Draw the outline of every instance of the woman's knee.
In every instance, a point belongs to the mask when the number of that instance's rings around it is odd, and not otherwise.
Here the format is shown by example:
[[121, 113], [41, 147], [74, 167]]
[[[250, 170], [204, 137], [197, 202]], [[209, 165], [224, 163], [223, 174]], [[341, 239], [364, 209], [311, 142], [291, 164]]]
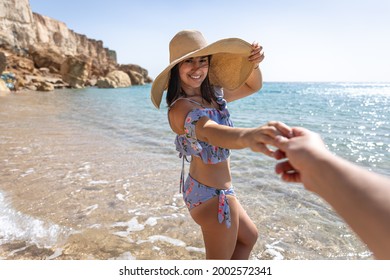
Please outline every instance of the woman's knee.
[[255, 227], [254, 227], [249, 231], [248, 236], [248, 243], [253, 247], [257, 241], [259, 237], [259, 232], [257, 228]]
[[257, 241], [259, 237], [259, 232], [256, 226], [252, 220], [250, 218], [242, 207], [240, 204], [240, 207], [239, 222], [238, 237], [238, 241], [250, 247], [253, 247]]

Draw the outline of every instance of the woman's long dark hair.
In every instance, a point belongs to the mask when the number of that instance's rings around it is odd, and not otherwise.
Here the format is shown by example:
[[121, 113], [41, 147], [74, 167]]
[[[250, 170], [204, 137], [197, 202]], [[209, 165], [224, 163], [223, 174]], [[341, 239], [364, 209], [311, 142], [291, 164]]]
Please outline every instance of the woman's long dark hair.
[[[181, 97], [185, 97], [186, 95], [181, 86], [181, 81], [179, 73], [179, 62], [171, 69], [166, 98], [167, 105], [170, 107], [172, 103], [176, 100]], [[208, 74], [205, 79], [201, 85], [201, 90], [202, 98], [209, 103], [216, 100], [215, 92], [213, 87], [210, 83]], [[210, 66], [211, 57], [212, 56], [208, 56], [209, 64]]]

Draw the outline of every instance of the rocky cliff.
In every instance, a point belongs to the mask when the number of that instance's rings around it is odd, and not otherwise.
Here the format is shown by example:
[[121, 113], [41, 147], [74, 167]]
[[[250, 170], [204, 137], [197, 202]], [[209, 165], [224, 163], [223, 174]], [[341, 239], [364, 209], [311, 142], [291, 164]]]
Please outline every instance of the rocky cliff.
[[[119, 84], [125, 86], [148, 83], [152, 81], [148, 74], [147, 70], [137, 65], [117, 65], [115, 51], [105, 48], [102, 41], [91, 39], [68, 28], [65, 23], [56, 20], [39, 14], [33, 13], [30, 7], [29, 0], [0, 0], [0, 70], [3, 80], [7, 83], [7, 87], [17, 89], [28, 88], [34, 90], [51, 90], [55, 88], [72, 87], [77, 88], [99, 84], [99, 80], [106, 81], [105, 87], [114, 87]], [[122, 78], [124, 72], [128, 76], [123, 83], [110, 83], [110, 77], [115, 76], [114, 80]]]

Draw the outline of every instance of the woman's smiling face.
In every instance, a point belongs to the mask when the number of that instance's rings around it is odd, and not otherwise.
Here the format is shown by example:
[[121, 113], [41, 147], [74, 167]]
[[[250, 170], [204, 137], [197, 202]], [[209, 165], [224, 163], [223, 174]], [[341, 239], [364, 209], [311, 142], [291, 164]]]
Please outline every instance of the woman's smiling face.
[[208, 56], [202, 56], [200, 57], [188, 58], [180, 63], [179, 68], [179, 74], [181, 81], [183, 89], [192, 89], [199, 88], [207, 76], [209, 68], [209, 60]]

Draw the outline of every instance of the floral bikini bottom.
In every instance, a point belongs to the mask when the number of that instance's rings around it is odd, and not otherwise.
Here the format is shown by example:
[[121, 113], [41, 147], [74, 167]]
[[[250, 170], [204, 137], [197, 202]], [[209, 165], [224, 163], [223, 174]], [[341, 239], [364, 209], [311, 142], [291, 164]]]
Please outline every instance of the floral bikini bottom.
[[188, 175], [183, 188], [183, 198], [189, 210], [203, 203], [216, 196], [220, 197], [219, 198], [218, 205], [218, 220], [221, 224], [224, 220], [228, 229], [229, 227], [230, 229], [231, 223], [230, 209], [227, 196], [230, 195], [235, 196], [235, 193], [233, 187], [226, 190], [222, 190], [210, 187], [202, 184], [197, 181], [189, 175]]

